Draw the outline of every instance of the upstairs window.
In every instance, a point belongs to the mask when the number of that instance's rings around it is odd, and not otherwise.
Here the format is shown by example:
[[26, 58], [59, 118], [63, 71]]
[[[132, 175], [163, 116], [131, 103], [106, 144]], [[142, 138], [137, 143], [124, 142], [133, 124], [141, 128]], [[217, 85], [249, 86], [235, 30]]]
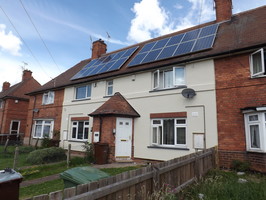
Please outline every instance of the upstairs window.
[[113, 80], [109, 80], [111, 81], [107, 81], [106, 84], [106, 95], [108, 96], [112, 96], [113, 94]]
[[185, 71], [184, 67], [173, 67], [173, 68], [161, 70], [158, 70], [153, 73], [153, 89], [156, 90], [172, 88], [185, 85]]
[[254, 77], [265, 75], [266, 58], [266, 54], [263, 48], [255, 52], [250, 55], [250, 64], [251, 76]]
[[264, 152], [266, 152], [266, 112], [256, 112], [258, 113], [245, 114], [245, 126], [247, 151]]
[[42, 104], [45, 105], [49, 104], [53, 104], [54, 102], [54, 91], [50, 91], [48, 92], [43, 94]]
[[152, 122], [152, 145], [168, 146], [172, 146], [184, 148], [186, 147], [186, 119], [176, 119], [171, 118], [167, 119], [153, 119]]
[[76, 94], [75, 99], [86, 99], [91, 97], [91, 84], [83, 86], [79, 87], [76, 87]]

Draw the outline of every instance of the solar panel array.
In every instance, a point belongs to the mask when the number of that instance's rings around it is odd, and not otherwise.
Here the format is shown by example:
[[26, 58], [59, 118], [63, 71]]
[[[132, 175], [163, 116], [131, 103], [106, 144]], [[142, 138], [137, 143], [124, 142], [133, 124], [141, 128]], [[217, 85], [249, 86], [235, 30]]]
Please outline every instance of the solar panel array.
[[75, 75], [70, 79], [72, 80], [82, 78], [95, 75], [120, 69], [122, 65], [126, 62], [133, 53], [137, 50], [138, 46], [137, 47], [133, 47], [129, 49], [117, 52], [109, 55], [103, 56], [97, 59], [95, 59], [91, 61], [81, 70]]
[[128, 65], [128, 67], [151, 62], [159, 60], [177, 56], [210, 48], [213, 46], [214, 41], [218, 27], [218, 23], [213, 25], [208, 26], [198, 29], [194, 30], [184, 33], [152, 42], [145, 45], [143, 47], [139, 52], [132, 60]]

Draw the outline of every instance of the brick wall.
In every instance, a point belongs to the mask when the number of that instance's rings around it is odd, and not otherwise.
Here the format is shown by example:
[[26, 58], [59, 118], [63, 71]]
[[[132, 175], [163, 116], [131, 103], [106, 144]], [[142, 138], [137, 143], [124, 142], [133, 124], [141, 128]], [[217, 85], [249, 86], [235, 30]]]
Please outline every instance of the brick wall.
[[[27, 124], [25, 136], [24, 140], [24, 144], [30, 144], [29, 142], [31, 134], [32, 127], [34, 122], [34, 119], [54, 119], [54, 130], [60, 130], [61, 125], [62, 107], [63, 100], [64, 96], [64, 90], [58, 90], [56, 91], [55, 92], [55, 96], [54, 103], [52, 104], [46, 105], [42, 105], [42, 102], [43, 94], [39, 94], [30, 97], [29, 107], [28, 111]], [[33, 109], [38, 109], [38, 112], [34, 112]]]
[[[216, 59], [215, 62], [216, 89], [217, 107], [218, 131], [218, 149], [224, 153], [220, 155], [220, 162], [221, 166], [228, 166], [232, 159], [238, 158], [240, 159], [249, 159], [255, 167], [257, 160], [251, 158], [256, 156], [256, 152], [248, 157], [244, 156], [246, 149], [244, 122], [244, 116], [240, 109], [242, 108], [249, 107], [260, 106], [266, 103], [266, 78], [250, 78], [249, 53], [236, 56], [231, 56], [224, 58]], [[225, 153], [226, 151], [230, 152], [230, 156]]]

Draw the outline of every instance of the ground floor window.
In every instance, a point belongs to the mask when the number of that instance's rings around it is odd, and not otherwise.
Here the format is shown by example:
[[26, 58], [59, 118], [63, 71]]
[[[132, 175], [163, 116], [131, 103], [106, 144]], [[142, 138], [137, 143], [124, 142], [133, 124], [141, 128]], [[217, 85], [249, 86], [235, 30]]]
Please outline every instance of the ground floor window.
[[72, 121], [72, 128], [71, 139], [74, 140], [86, 140], [88, 139], [89, 129], [89, 121]]
[[53, 126], [54, 123], [53, 120], [35, 120], [34, 127], [34, 132], [33, 137], [36, 138], [43, 138], [45, 137], [52, 138], [52, 134]]
[[152, 119], [152, 144], [155, 145], [160, 145], [171, 146], [169, 145], [181, 147], [186, 147], [186, 119], [182, 118], [182, 119], [177, 118], [173, 119], [174, 118], [171, 118], [167, 119]]
[[251, 151], [266, 152], [266, 112], [259, 112], [257, 113], [251, 113], [245, 114], [245, 127], [246, 135], [247, 151]]

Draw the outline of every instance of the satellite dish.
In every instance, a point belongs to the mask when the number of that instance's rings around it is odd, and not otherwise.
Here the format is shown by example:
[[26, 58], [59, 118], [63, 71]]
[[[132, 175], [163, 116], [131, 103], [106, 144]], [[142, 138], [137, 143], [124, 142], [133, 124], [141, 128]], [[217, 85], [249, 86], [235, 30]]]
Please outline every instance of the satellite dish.
[[196, 93], [193, 89], [189, 88], [185, 88], [187, 89], [182, 90], [182, 93], [183, 97], [188, 98], [193, 98], [196, 94]]

